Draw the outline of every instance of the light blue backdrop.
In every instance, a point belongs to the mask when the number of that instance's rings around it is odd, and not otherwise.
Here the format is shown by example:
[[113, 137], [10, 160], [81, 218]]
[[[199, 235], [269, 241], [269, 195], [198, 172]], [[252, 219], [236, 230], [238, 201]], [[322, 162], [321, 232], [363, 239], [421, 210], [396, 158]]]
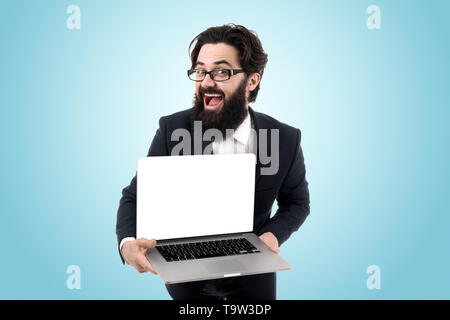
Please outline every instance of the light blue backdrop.
[[[149, 274], [141, 275], [119, 261], [115, 234], [116, 213], [121, 192], [135, 174], [137, 158], [146, 154], [160, 117], [191, 106], [194, 84], [186, 78], [185, 71], [189, 66], [188, 45], [192, 38], [207, 27], [232, 22], [256, 30], [270, 58], [254, 108], [302, 130], [302, 141], [311, 196], [311, 213], [304, 225], [282, 247], [282, 254], [294, 266], [292, 271], [278, 273], [278, 299], [450, 299], [450, 271], [449, 138], [450, 134], [448, 93], [450, 67], [448, 1], [357, 1], [86, 1], [10, 1], [0, 0], [1, 210], [0, 237], [1, 248], [0, 299], [170, 299], [160, 278]], [[66, 8], [73, 3], [81, 8], [81, 30], [68, 30]], [[366, 8], [373, 3], [381, 8], [381, 30], [368, 30]], [[368, 290], [366, 268], [375, 264], [381, 269], [381, 290]], [[66, 285], [68, 265], [78, 265], [81, 270], [81, 289], [69, 290]]]

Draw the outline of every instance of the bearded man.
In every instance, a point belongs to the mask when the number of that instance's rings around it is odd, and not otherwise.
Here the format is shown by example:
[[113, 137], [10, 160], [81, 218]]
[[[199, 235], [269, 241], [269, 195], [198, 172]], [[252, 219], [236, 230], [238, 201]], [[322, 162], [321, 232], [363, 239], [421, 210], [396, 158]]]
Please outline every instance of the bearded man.
[[[248, 104], [255, 102], [260, 88], [260, 84], [267, 61], [267, 56], [257, 35], [243, 26], [230, 24], [217, 27], [208, 28], [193, 39], [189, 47], [192, 66], [187, 73], [188, 77], [195, 82], [195, 92], [193, 104], [191, 108], [163, 117], [159, 121], [159, 127], [151, 143], [147, 156], [161, 156], [180, 155], [173, 152], [179, 142], [173, 139], [173, 133], [177, 130], [187, 130], [193, 136], [194, 129], [199, 122], [203, 133], [213, 129], [219, 137], [211, 142], [202, 140], [201, 148], [185, 148], [182, 155], [193, 154], [204, 154], [206, 149], [215, 154], [255, 152], [257, 156], [255, 186], [254, 213], [254, 232], [274, 252], [280, 252], [279, 247], [302, 225], [310, 211], [309, 191], [302, 149], [300, 145], [301, 133], [299, 129], [280, 122], [265, 114], [254, 111]], [[276, 299], [276, 272], [256, 275], [165, 285], [172, 299]], [[145, 256], [146, 250], [156, 245], [156, 239], [136, 239], [136, 175], [129, 185], [123, 189], [117, 216], [116, 231], [122, 262], [131, 265], [140, 273], [149, 272], [157, 274]], [[277, 154], [276, 170], [264, 171], [268, 164], [258, 151], [264, 149]], [[258, 139], [260, 132], [272, 132], [278, 133], [265, 139]], [[272, 205], [277, 199], [278, 209], [271, 218]], [[278, 141], [270, 141], [274, 136]]]

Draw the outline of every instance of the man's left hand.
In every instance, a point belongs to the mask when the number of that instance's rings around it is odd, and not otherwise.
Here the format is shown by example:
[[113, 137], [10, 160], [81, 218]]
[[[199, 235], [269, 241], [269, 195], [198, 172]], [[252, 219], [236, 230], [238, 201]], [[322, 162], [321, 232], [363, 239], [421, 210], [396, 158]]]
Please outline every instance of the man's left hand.
[[278, 241], [274, 234], [270, 232], [265, 232], [267, 233], [264, 233], [260, 236], [259, 237], [273, 252], [277, 253], [281, 252], [280, 251], [278, 244]]

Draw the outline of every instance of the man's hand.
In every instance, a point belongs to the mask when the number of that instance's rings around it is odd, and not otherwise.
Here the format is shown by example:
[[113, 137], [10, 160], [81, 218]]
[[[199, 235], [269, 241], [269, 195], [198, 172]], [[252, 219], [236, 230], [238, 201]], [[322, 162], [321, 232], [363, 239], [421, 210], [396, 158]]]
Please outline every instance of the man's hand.
[[122, 248], [122, 255], [125, 261], [130, 265], [136, 269], [139, 273], [150, 272], [156, 275], [157, 274], [148, 260], [145, 255], [148, 248], [152, 248], [156, 246], [156, 240], [154, 239], [150, 240], [143, 238], [135, 240], [126, 242]]
[[263, 233], [259, 238], [274, 252], [279, 254], [280, 250], [278, 246], [278, 241], [274, 234], [270, 232], [265, 232], [267, 233]]

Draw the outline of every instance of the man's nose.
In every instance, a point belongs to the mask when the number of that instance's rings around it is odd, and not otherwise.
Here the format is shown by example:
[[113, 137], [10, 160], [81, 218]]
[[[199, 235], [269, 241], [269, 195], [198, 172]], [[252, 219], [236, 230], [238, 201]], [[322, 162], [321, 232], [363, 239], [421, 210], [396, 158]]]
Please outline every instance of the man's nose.
[[215, 85], [215, 81], [211, 79], [211, 78], [210, 74], [206, 74], [206, 75], [201, 84], [203, 88], [204, 87], [214, 87]]

